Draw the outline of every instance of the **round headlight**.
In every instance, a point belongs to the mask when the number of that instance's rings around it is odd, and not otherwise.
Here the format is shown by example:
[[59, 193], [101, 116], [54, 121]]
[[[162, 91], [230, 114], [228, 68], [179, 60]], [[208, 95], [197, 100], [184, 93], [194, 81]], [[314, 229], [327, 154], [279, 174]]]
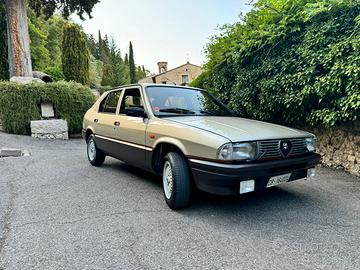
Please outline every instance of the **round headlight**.
[[252, 160], [256, 158], [257, 148], [256, 149], [257, 144], [255, 143], [227, 143], [222, 146], [218, 151], [218, 159], [225, 160]]
[[310, 137], [312, 138], [307, 138], [305, 139], [307, 150], [310, 152], [314, 152], [316, 149], [316, 138], [314, 137]]

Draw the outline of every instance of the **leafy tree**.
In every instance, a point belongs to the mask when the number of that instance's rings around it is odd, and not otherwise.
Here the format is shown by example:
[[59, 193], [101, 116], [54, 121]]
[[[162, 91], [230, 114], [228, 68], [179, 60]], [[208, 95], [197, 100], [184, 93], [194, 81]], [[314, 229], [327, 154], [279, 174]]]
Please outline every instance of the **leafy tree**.
[[63, 72], [66, 80], [70, 81], [72, 80], [81, 83], [85, 85], [89, 84], [89, 68], [90, 54], [87, 46], [87, 42], [84, 34], [81, 30], [79, 26], [75, 24], [67, 24], [64, 28], [63, 40], [62, 55]]
[[31, 41], [30, 47], [31, 51], [31, 57], [33, 69], [42, 71], [49, 66], [50, 62], [50, 55], [47, 46], [46, 48], [48, 35], [47, 34], [46, 23], [43, 17], [37, 18], [34, 13], [30, 8], [27, 13], [28, 15], [28, 19], [29, 33]]
[[61, 10], [65, 18], [68, 18], [70, 14], [75, 13], [82, 19], [84, 19], [83, 15], [86, 13], [91, 19], [91, 13], [94, 5], [100, 2], [99, 0], [86, 0], [88, 1], [77, 0], [29, 0], [29, 4], [32, 9], [36, 11], [36, 12], [39, 17], [42, 13], [50, 17], [57, 10]]
[[[7, 26], [9, 37], [9, 45], [8, 43], [9, 51], [9, 69], [10, 77], [15, 76], [32, 76], [32, 66], [30, 50], [30, 41], [28, 29], [28, 24], [26, 8], [26, 0], [5, 0], [7, 22]], [[75, 12], [83, 19], [84, 12], [90, 16], [93, 6], [100, 1], [98, 0], [90, 0], [86, 1], [74, 0], [29, 0], [28, 3], [31, 8], [36, 11], [37, 17], [44, 13], [46, 17], [50, 17], [56, 10], [62, 10], [63, 15], [66, 17]]]
[[129, 63], [130, 79], [130, 83], [135, 83], [137, 82], [136, 65], [135, 67], [134, 54], [133, 49], [132, 42], [130, 42], [129, 49]]
[[47, 34], [47, 42], [46, 47], [48, 50], [51, 57], [51, 60], [50, 67], [54, 67], [54, 69], [56, 69], [61, 70], [62, 68], [62, 59], [61, 61], [62, 53], [63, 28], [66, 24], [67, 23], [65, 19], [58, 15], [53, 15], [53, 16], [49, 18], [46, 22]]

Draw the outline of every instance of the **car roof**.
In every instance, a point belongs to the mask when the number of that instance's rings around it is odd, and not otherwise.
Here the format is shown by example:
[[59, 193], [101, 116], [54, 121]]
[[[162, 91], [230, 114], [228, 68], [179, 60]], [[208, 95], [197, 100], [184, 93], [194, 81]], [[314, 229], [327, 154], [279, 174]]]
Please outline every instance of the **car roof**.
[[198, 88], [186, 86], [174, 85], [163, 84], [145, 83], [140, 83], [136, 84], [131, 84], [114, 87], [110, 89], [107, 91], [105, 92], [111, 92], [122, 88], [137, 87], [142, 86], [143, 88], [148, 87], [165, 87], [170, 88], [168, 87], [175, 88], [192, 89], [200, 90], [205, 91], [207, 91], [206, 90]]

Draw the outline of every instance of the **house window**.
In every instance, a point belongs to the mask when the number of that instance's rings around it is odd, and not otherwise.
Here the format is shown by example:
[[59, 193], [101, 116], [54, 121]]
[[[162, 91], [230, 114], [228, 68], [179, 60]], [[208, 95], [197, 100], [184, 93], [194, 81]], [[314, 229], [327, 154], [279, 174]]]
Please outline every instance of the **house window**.
[[188, 85], [189, 83], [189, 75], [182, 75], [182, 85]]

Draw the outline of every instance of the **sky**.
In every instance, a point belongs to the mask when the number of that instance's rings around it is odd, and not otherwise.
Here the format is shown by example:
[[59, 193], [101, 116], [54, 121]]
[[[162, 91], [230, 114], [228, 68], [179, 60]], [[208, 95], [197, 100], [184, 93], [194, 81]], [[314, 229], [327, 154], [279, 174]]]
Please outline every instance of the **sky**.
[[107, 34], [115, 39], [123, 55], [128, 52], [129, 42], [132, 41], [136, 65], [143, 65], [153, 73], [157, 73], [157, 61], [167, 61], [169, 70], [185, 63], [189, 60], [192, 64], [201, 65], [205, 62], [204, 46], [209, 42], [209, 37], [219, 32], [218, 27], [226, 23], [233, 23], [239, 20], [239, 14], [248, 12], [251, 8], [248, 4], [250, 0], [133, 0], [129, 1], [115, 0], [103, 0], [95, 6], [92, 14], [93, 18], [82, 21], [74, 15], [73, 20], [81, 24], [87, 34], [92, 34], [97, 38], [99, 28], [103, 36]]

